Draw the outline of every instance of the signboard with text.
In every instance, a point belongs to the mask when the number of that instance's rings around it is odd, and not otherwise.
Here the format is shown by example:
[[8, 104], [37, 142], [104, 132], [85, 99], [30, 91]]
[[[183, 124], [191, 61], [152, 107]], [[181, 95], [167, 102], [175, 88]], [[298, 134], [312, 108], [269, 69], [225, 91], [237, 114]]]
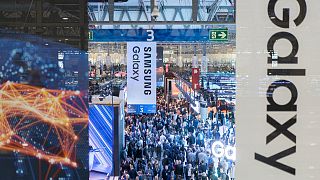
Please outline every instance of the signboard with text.
[[133, 113], [137, 114], [146, 113], [156, 113], [156, 42], [127, 42], [127, 56], [128, 60], [127, 65], [127, 95], [128, 113]]
[[237, 71], [237, 91], [236, 95], [237, 103], [237, 111], [236, 115], [237, 125], [237, 152], [236, 179], [243, 180], [279, 180], [311, 180], [320, 178], [320, 157], [316, 154], [320, 152], [320, 114], [319, 108], [320, 94], [320, 86], [319, 82], [320, 72], [318, 68], [320, 64], [318, 52], [319, 48], [316, 44], [320, 41], [319, 30], [320, 26], [319, 17], [320, 1], [293, 0], [270, 0], [264, 1], [249, 0], [237, 2]]
[[91, 29], [90, 32], [92, 32], [90, 42], [146, 42], [148, 41], [161, 42], [211, 42], [215, 40], [220, 41], [227, 41], [231, 43], [235, 43], [235, 35], [236, 33], [235, 28], [235, 25], [220, 25], [217, 27], [223, 27], [220, 29], [151, 29]]

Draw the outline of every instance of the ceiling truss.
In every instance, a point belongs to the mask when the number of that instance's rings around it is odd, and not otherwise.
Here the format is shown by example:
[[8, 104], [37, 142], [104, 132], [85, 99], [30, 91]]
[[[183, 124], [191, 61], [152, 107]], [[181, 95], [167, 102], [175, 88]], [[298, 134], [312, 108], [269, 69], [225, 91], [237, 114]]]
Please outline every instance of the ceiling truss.
[[155, 20], [151, 15], [151, 11], [153, 4], [146, 0], [139, 0], [139, 4], [135, 5], [127, 6], [116, 4], [109, 0], [109, 2], [101, 3], [89, 3], [88, 8], [90, 20], [88, 21], [92, 28], [103, 28], [103, 26], [113, 26], [113, 28], [118, 29], [125, 25], [131, 25], [131, 28], [137, 28], [141, 25], [164, 25], [168, 28], [172, 28], [174, 25], [179, 24], [184, 26], [184, 28], [189, 28], [191, 24], [205, 25], [208, 24], [235, 24], [235, 8], [233, 0], [211, 0], [210, 3], [203, 4], [203, 0], [192, 0], [192, 4], [179, 6], [177, 5], [161, 5], [164, 3], [158, 2], [159, 12], [159, 16]]

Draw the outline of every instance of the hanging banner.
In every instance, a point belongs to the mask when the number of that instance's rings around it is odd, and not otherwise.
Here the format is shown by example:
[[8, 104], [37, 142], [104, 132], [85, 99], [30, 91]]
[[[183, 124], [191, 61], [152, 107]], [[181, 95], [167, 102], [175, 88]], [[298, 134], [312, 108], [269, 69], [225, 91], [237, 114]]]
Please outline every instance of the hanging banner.
[[201, 73], [205, 73], [204, 74], [208, 72], [208, 60], [206, 56], [203, 56], [201, 60]]
[[193, 56], [192, 61], [192, 67], [194, 68], [198, 68], [198, 60], [197, 56]]
[[162, 47], [157, 47], [157, 70], [156, 68], [157, 76], [156, 74], [157, 78], [157, 86], [163, 87], [164, 85], [164, 74], [163, 59], [164, 55], [163, 57], [163, 52], [164, 48]]
[[316, 1], [296, 0], [298, 1], [286, 0], [279, 1], [275, 0], [262, 1], [248, 0], [237, 3], [237, 48], [237, 110], [236, 116], [237, 124], [237, 152], [236, 179], [253, 180], [268, 180], [272, 179], [293, 180], [302, 180], [320, 179], [320, 159], [317, 155], [320, 151], [320, 113], [319, 109], [320, 93], [319, 77], [320, 77], [318, 52], [319, 48], [315, 43], [320, 42], [319, 29], [319, 16], [320, 2]]
[[143, 113], [156, 113], [156, 42], [127, 42], [127, 56], [128, 60], [127, 69], [127, 83], [128, 91], [127, 95], [128, 113], [134, 113], [138, 114]]
[[199, 68], [192, 68], [192, 88], [193, 90], [197, 90], [200, 89], [199, 80], [200, 75], [200, 71]]

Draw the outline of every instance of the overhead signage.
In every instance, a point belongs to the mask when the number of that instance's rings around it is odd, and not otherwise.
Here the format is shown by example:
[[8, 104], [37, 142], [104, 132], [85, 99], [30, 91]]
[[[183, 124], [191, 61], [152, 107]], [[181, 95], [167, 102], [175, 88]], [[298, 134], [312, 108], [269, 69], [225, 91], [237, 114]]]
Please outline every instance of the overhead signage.
[[318, 54], [319, 49], [316, 43], [320, 41], [320, 36], [317, 35], [320, 25], [318, 21], [320, 5], [319, 1], [293, 0], [275, 0], [261, 1], [250, 0], [238, 2], [237, 7], [237, 52], [237, 111], [236, 115], [237, 123], [237, 150], [238, 156], [236, 170], [236, 179], [255, 180], [285, 179], [296, 180], [320, 179], [320, 157], [314, 155], [319, 153], [320, 145], [320, 115], [318, 103], [320, 99], [319, 76], [320, 78]]
[[127, 56], [128, 60], [127, 67], [127, 95], [128, 113], [133, 113], [137, 114], [146, 113], [156, 113], [156, 42], [127, 42]]
[[217, 33], [216, 37], [217, 41], [226, 41], [235, 43], [235, 25], [230, 25], [228, 26], [224, 25], [225, 28], [216, 30], [208, 29], [151, 29], [153, 30], [147, 29], [94, 29], [90, 30], [95, 39], [90, 39], [91, 41], [98, 42], [152, 42], [150, 41], [157, 42], [207, 42], [209, 43], [213, 41], [210, 37], [214, 37], [213, 31]]
[[212, 41], [228, 41], [228, 29], [213, 29], [209, 31], [209, 40]]

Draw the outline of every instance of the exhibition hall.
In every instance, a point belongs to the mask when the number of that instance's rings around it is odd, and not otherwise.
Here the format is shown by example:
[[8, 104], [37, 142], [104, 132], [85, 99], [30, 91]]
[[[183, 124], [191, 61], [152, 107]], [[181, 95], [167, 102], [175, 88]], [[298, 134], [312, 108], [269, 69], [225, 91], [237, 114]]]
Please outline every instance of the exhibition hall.
[[292, 0], [241, 1], [231, 0], [0, 0], [0, 180], [281, 180], [320, 180], [320, 160], [317, 155], [320, 151], [320, 114], [318, 103], [320, 99], [320, 74], [317, 55], [319, 48], [315, 43], [320, 41], [319, 30], [320, 1]]

